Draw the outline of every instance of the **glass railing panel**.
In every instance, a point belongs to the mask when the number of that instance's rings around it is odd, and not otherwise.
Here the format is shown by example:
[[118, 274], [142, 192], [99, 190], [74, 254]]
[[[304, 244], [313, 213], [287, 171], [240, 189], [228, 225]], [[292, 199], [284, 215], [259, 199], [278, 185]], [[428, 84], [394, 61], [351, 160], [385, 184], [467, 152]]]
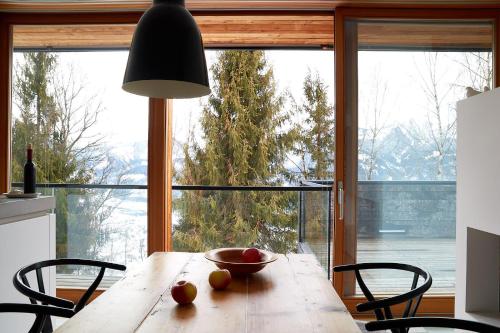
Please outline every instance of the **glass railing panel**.
[[331, 224], [330, 206], [329, 202], [331, 195], [328, 186], [315, 188], [298, 186], [294, 188], [286, 187], [272, 189], [263, 187], [258, 190], [226, 187], [219, 188], [215, 190], [208, 186], [204, 187], [174, 186], [173, 197], [173, 219], [172, 228], [173, 250], [201, 252], [216, 248], [227, 247], [248, 247], [253, 246], [279, 253], [312, 253], [324, 269], [328, 273], [331, 239], [328, 229]]
[[[357, 220], [358, 224], [358, 262], [403, 262], [428, 269], [433, 277], [433, 293], [453, 293], [455, 285], [455, 225], [456, 203], [456, 183], [452, 181], [359, 181], [357, 194], [358, 200]], [[367, 283], [371, 283], [373, 290], [379, 293], [405, 292], [411, 284], [411, 277], [404, 273], [400, 274], [381, 272], [371, 272], [367, 279]], [[361, 293], [358, 287], [357, 292]]]
[[[71, 188], [57, 187], [40, 187], [36, 190], [45, 195], [53, 195], [56, 199], [56, 207], [54, 211], [56, 218], [56, 258], [79, 258], [101, 260], [123, 264], [130, 269], [144, 260], [147, 256], [147, 193], [146, 186], [100, 186], [96, 188], [85, 188], [90, 185], [76, 185], [70, 184]], [[91, 268], [66, 266], [57, 268], [57, 286], [77, 286], [86, 285], [92, 282], [88, 277], [95, 277], [97, 272]], [[101, 287], [109, 286], [124, 274], [119, 271], [107, 270], [105, 278]]]
[[226, 190], [175, 190], [173, 196], [173, 227], [172, 234], [174, 251], [204, 251], [215, 248], [226, 247], [248, 247], [253, 246], [279, 253], [297, 252], [298, 192], [260, 191], [237, 191], [228, 189]]
[[309, 191], [301, 192], [300, 208], [302, 225], [299, 245], [302, 252], [314, 254], [324, 270], [329, 273], [331, 250], [331, 206], [329, 203], [331, 199], [331, 192], [327, 191], [319, 191], [315, 192]]
[[[214, 190], [209, 187], [198, 186], [194, 189], [173, 190], [173, 251], [201, 252], [218, 247], [247, 247], [254, 246], [278, 253], [309, 253], [314, 255], [322, 267], [328, 272], [331, 252], [331, 221], [331, 186], [320, 187], [302, 186], [253, 190], [224, 188]], [[36, 188], [39, 193], [56, 197], [56, 258], [83, 258], [109, 261], [124, 264], [130, 269], [147, 257], [147, 187], [142, 185], [98, 185], [54, 184]], [[77, 267], [59, 267], [57, 273], [58, 286], [80, 287], [89, 285], [97, 272], [92, 269]], [[108, 271], [101, 287], [108, 287], [122, 276], [122, 272]]]

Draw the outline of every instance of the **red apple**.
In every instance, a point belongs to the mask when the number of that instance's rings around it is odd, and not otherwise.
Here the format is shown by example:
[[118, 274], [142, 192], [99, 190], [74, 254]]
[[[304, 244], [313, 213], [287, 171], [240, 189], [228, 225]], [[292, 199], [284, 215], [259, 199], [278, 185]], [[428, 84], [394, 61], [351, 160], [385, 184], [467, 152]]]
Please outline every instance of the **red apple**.
[[182, 305], [188, 304], [192, 303], [195, 298], [197, 294], [197, 290], [196, 286], [192, 283], [187, 281], [178, 281], [175, 285], [171, 287], [171, 294], [174, 300], [178, 303]]
[[248, 248], [243, 251], [241, 257], [243, 262], [248, 263], [255, 263], [260, 262], [262, 258], [259, 250], [255, 248]]
[[225, 269], [217, 269], [219, 270], [212, 271], [209, 275], [209, 283], [211, 287], [217, 290], [222, 290], [226, 288], [230, 283], [232, 279], [229, 270]]

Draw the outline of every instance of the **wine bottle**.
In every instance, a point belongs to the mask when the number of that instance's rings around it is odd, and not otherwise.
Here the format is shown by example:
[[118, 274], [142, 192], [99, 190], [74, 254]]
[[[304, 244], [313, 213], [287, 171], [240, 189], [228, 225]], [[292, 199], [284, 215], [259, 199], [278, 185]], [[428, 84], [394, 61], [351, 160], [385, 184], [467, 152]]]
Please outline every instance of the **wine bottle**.
[[32, 160], [33, 158], [33, 153], [32, 146], [30, 143], [27, 148], [27, 159], [26, 163], [24, 167], [24, 193], [35, 193], [36, 181], [36, 169], [34, 164]]

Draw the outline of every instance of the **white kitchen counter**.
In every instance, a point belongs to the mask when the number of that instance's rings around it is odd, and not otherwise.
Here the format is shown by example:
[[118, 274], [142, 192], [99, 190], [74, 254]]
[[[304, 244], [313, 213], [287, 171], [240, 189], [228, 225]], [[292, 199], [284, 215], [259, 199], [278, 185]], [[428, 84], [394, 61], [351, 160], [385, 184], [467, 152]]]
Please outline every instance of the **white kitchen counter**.
[[47, 214], [48, 211], [55, 208], [55, 198], [51, 196], [41, 196], [37, 198], [25, 199], [16, 199], [8, 198], [3, 195], [0, 195], [0, 225], [33, 218], [42, 216]]
[[[55, 208], [55, 198], [46, 196], [30, 199], [10, 199], [0, 195], [0, 302], [29, 303], [28, 297], [22, 295], [14, 288], [12, 280], [16, 271], [25, 266], [36, 262], [55, 258], [56, 247], [55, 216], [50, 210]], [[33, 316], [26, 314], [1, 314], [0, 319], [0, 332], [27, 332], [33, 321]], [[55, 268], [49, 268], [43, 270], [43, 277], [47, 294], [55, 295]], [[32, 286], [37, 286], [35, 276], [29, 276], [28, 280]]]

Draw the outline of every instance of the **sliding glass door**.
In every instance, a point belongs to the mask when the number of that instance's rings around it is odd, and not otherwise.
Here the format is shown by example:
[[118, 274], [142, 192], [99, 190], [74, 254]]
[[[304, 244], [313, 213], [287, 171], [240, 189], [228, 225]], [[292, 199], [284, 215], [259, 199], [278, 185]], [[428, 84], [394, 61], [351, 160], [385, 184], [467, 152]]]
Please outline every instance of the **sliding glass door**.
[[[467, 97], [492, 88], [493, 76], [493, 24], [489, 21], [345, 19], [345, 120], [344, 135], [345, 145], [344, 166], [345, 214], [343, 222], [343, 262], [399, 262], [411, 264], [427, 269], [431, 272], [434, 282], [430, 294], [453, 294], [455, 285], [456, 137], [456, 102]], [[409, 289], [412, 275], [379, 272], [365, 276], [369, 288], [377, 294], [397, 294]], [[343, 279], [344, 296], [360, 294], [352, 276]]]

